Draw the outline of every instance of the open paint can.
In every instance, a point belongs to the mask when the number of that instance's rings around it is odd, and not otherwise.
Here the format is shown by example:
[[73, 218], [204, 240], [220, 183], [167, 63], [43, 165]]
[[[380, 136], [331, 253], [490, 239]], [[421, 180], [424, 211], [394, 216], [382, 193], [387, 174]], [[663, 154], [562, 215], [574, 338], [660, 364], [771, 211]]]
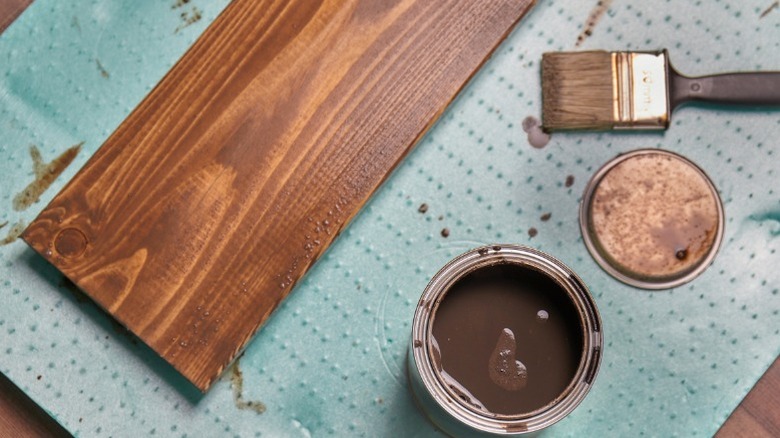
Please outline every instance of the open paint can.
[[514, 245], [497, 245], [478, 248], [462, 254], [443, 267], [433, 278], [424, 291], [415, 312], [407, 366], [410, 386], [418, 405], [441, 430], [452, 436], [500, 436], [530, 434], [549, 427], [573, 411], [585, 397], [592, 385], [600, 364], [603, 337], [600, 318], [595, 304], [586, 287], [573, 271], [551, 256], [530, 248]]

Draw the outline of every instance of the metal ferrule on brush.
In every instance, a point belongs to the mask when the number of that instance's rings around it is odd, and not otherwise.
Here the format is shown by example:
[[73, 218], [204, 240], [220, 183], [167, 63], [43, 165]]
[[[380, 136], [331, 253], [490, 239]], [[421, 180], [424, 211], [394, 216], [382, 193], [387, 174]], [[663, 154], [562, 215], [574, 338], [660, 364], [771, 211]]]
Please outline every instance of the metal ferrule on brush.
[[664, 129], [668, 127], [670, 116], [668, 97], [669, 80], [668, 73], [668, 53], [664, 50], [657, 52], [611, 52], [613, 91], [613, 117], [615, 129]]

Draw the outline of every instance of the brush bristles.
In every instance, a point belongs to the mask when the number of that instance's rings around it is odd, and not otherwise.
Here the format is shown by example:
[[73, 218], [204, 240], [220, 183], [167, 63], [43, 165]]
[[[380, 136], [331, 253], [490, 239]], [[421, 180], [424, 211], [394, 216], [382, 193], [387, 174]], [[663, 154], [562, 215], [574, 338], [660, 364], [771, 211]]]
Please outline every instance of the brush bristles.
[[611, 53], [604, 51], [587, 51], [585, 52], [574, 52], [544, 53], [542, 60], [542, 126], [547, 131], [578, 129], [609, 129], [614, 126], [613, 93], [613, 79]]

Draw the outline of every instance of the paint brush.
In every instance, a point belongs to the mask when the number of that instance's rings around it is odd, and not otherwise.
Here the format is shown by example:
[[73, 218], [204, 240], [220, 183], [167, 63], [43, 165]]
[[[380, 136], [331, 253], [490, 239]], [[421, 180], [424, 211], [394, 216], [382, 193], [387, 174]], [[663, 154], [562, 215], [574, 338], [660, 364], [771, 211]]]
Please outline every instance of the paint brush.
[[677, 72], [669, 63], [667, 50], [655, 52], [618, 52], [596, 51], [544, 53], [542, 60], [542, 126], [545, 131], [631, 129], [665, 129], [669, 126], [672, 111], [684, 103], [693, 101], [719, 104], [761, 106], [780, 105], [780, 72], [755, 72], [731, 73], [700, 77], [687, 77]]

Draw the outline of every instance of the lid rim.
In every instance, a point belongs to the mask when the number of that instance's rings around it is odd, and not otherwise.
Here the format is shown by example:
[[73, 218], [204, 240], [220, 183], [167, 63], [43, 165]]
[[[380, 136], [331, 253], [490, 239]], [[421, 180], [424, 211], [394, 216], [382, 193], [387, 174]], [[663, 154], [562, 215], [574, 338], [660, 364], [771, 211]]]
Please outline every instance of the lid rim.
[[[662, 149], [644, 148], [620, 154], [608, 161], [596, 171], [586, 186], [580, 202], [579, 217], [580, 231], [587, 250], [599, 267], [614, 278], [632, 287], [649, 290], [662, 290], [671, 289], [688, 283], [704, 272], [713, 262], [721, 247], [725, 224], [725, 215], [722, 201], [715, 185], [704, 170], [690, 160], [677, 153]], [[699, 262], [691, 267], [680, 272], [651, 279], [644, 275], [632, 275], [617, 267], [619, 263], [610, 261], [610, 257], [602, 247], [592, 225], [591, 214], [591, 206], [595, 192], [604, 177], [613, 169], [623, 162], [635, 157], [650, 154], [662, 155], [676, 159], [689, 166], [700, 175], [712, 194], [717, 212], [717, 229], [709, 250]]]

